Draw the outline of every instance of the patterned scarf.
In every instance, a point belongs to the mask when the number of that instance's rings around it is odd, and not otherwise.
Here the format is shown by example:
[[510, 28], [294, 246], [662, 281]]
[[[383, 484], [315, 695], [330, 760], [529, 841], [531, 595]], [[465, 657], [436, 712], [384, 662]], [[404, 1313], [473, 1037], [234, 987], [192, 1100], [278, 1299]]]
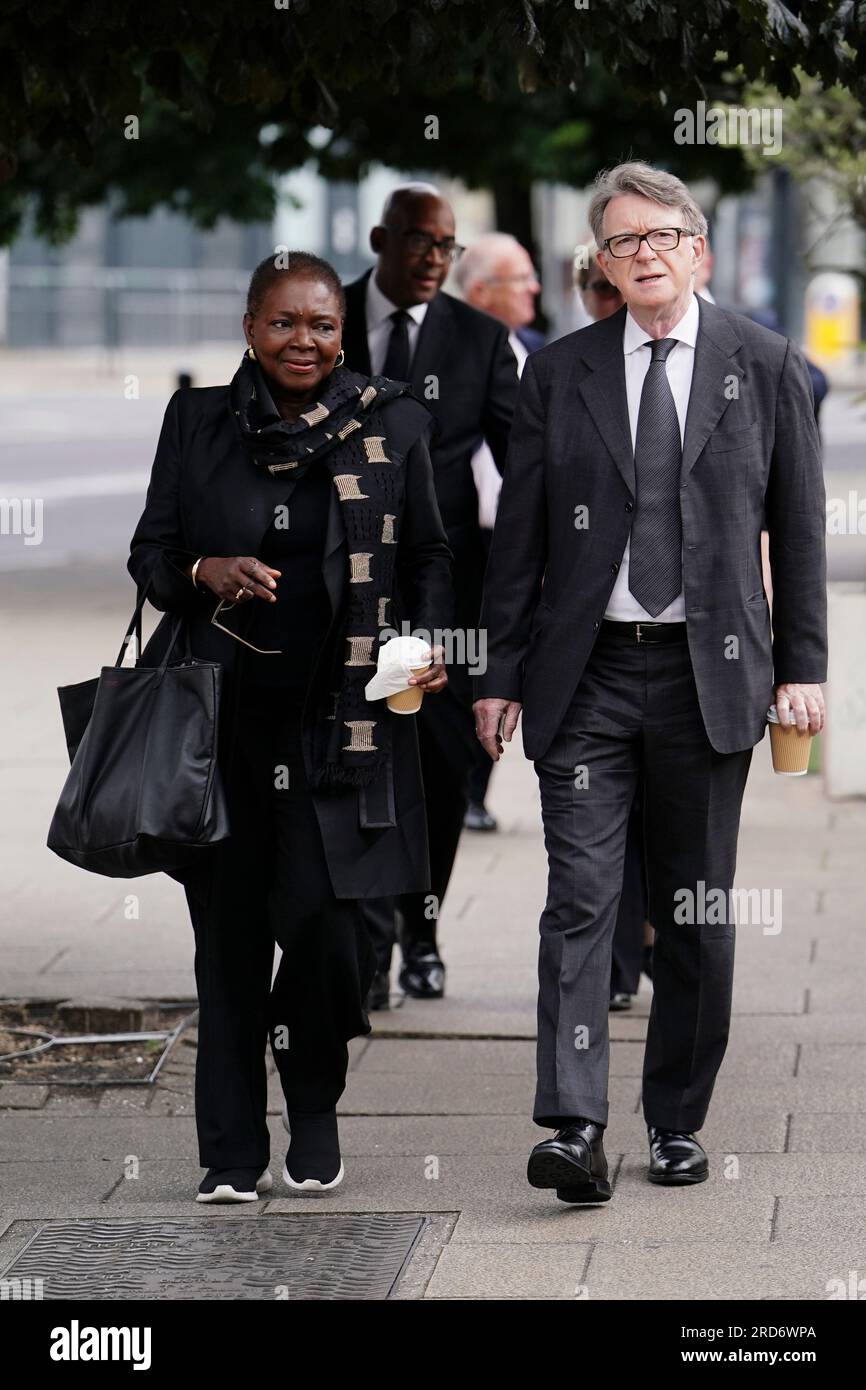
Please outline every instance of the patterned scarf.
[[257, 466], [290, 479], [300, 478], [316, 462], [328, 468], [340, 503], [349, 549], [348, 603], [341, 638], [327, 649], [327, 680], [317, 683], [313, 746], [314, 785], [324, 791], [371, 784], [390, 753], [390, 727], [383, 700], [368, 702], [363, 690], [376, 669], [380, 630], [392, 625], [391, 604], [404, 479], [401, 467], [391, 460], [383, 406], [412, 389], [406, 384], [335, 368], [324, 383], [319, 399], [294, 422], [279, 419], [260, 426], [262, 386], [258, 365], [245, 355], [229, 387], [229, 402], [244, 450]]

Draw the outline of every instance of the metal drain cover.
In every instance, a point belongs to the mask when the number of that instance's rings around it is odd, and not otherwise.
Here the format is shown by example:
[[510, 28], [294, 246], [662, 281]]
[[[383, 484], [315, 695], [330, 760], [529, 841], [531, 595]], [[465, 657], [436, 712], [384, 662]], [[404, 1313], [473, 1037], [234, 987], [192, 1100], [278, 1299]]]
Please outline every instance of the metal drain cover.
[[302, 1214], [233, 1219], [45, 1222], [2, 1275], [3, 1280], [41, 1278], [44, 1300], [164, 1300], [205, 1299], [258, 1300], [300, 1299], [323, 1300], [376, 1300], [388, 1297], [424, 1224], [423, 1215], [376, 1213], [322, 1216]]

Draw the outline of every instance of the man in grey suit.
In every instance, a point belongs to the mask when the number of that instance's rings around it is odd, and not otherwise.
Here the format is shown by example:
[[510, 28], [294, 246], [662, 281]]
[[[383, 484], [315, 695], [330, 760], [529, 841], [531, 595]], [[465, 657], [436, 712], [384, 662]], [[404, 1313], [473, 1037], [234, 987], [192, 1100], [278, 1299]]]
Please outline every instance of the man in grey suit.
[[[823, 728], [826, 669], [825, 522], [823, 481], [808, 370], [794, 343], [694, 296], [693, 279], [705, 248], [706, 220], [682, 181], [642, 163], [628, 163], [598, 176], [589, 214], [600, 266], [626, 302], [617, 313], [532, 354], [524, 369], [486, 578], [481, 624], [488, 634], [488, 669], [477, 678], [476, 732], [491, 757], [498, 759], [523, 709], [523, 743], [539, 777], [550, 883], [540, 928], [536, 1123], [557, 1133], [532, 1149], [527, 1178], [569, 1202], [604, 1201], [611, 1196], [602, 1139], [608, 1116], [608, 994], [612, 937], [622, 882], [627, 823], [637, 781], [643, 777], [649, 916], [656, 928], [653, 1001], [644, 1060], [643, 1105], [650, 1147], [649, 1180], [672, 1185], [705, 1180], [709, 1164], [698, 1139], [728, 1039], [734, 951], [731, 899], [740, 811], [753, 746], [763, 737], [770, 702], [802, 732]], [[766, 515], [774, 591], [773, 624], [762, 582], [760, 535]]]

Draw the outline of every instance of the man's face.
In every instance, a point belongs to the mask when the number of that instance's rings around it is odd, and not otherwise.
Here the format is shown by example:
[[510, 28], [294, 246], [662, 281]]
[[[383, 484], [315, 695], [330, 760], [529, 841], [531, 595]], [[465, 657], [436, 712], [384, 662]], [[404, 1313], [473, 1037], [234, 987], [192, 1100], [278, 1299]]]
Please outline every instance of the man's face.
[[[702, 259], [705, 237], [681, 235], [677, 248], [670, 250], [654, 250], [643, 240], [634, 256], [616, 257], [604, 250], [598, 253], [597, 260], [609, 280], [615, 284], [630, 308], [661, 312], [687, 302], [692, 286], [692, 275]], [[612, 199], [606, 207], [603, 221], [602, 240], [629, 233], [640, 234], [662, 228], [686, 228], [684, 216], [678, 208], [665, 206], [641, 195], [623, 194]]]
[[496, 258], [488, 279], [474, 282], [467, 297], [472, 304], [497, 318], [511, 330], [526, 326], [535, 318], [535, 300], [541, 288], [530, 257], [522, 246], [508, 247]]
[[444, 283], [451, 265], [450, 257], [439, 247], [429, 245], [430, 239], [436, 242], [453, 242], [456, 233], [453, 214], [447, 202], [432, 195], [422, 195], [400, 201], [390, 213], [388, 225], [373, 227], [370, 239], [372, 248], [378, 257], [377, 281], [384, 294], [402, 309], [432, 300]]

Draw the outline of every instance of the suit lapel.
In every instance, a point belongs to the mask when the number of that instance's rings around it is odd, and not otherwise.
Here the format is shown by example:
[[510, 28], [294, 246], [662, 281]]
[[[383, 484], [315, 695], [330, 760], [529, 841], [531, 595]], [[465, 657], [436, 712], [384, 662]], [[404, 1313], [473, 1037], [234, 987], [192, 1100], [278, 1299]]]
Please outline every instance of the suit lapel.
[[425, 380], [429, 375], [441, 375], [443, 361], [447, 362], [454, 331], [448, 296], [440, 291], [429, 304], [420, 329], [410, 372], [410, 380], [414, 394], [422, 401], [426, 400], [425, 391]]
[[371, 367], [367, 334], [366, 311], [367, 283], [372, 271], [368, 271], [346, 288], [347, 314], [342, 337], [346, 365], [351, 369], [367, 376], [371, 375]]
[[587, 408], [629, 491], [635, 496], [635, 471], [628, 414], [623, 351], [623, 329], [626, 310], [622, 308], [609, 318], [600, 322], [583, 351], [584, 360], [594, 370], [579, 383], [579, 389]]
[[694, 366], [684, 436], [681, 472], [681, 480], [685, 482], [731, 398], [732, 376], [737, 379], [737, 388], [745, 373], [731, 357], [741, 347], [741, 339], [718, 308], [699, 297], [699, 330], [696, 342]]

